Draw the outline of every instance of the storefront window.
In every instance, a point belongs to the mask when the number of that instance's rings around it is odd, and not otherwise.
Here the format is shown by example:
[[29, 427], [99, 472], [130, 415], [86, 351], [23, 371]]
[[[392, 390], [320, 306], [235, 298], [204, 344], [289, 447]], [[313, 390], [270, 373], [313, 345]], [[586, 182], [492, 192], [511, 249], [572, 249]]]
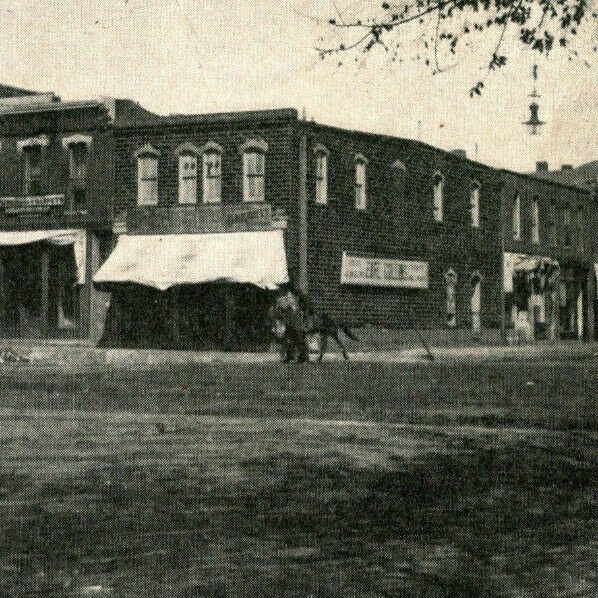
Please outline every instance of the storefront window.
[[471, 318], [472, 330], [477, 333], [481, 331], [481, 285], [482, 277], [480, 273], [476, 271], [471, 277], [470, 281], [471, 289], [471, 297], [470, 301], [471, 309]]

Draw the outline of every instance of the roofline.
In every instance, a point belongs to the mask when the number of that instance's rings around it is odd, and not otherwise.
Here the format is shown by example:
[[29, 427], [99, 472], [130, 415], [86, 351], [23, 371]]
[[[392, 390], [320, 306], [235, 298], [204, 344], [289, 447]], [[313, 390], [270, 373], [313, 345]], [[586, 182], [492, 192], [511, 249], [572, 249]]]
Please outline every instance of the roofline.
[[376, 138], [380, 140], [395, 141], [401, 141], [416, 145], [431, 151], [441, 153], [451, 159], [461, 162], [466, 162], [484, 169], [498, 171], [499, 169], [484, 163], [454, 154], [452, 151], [446, 150], [421, 141], [409, 138], [394, 136], [386, 134], [370, 132], [354, 129], [349, 129], [327, 124], [320, 123], [316, 121], [300, 121], [301, 126], [306, 126], [312, 128], [322, 128], [337, 132], [355, 134]]
[[48, 102], [36, 104], [17, 106], [0, 106], [0, 115], [4, 116], [45, 112], [63, 111], [76, 109], [91, 108], [103, 106], [107, 108], [105, 100], [83, 100], [82, 101], [54, 102]]
[[280, 108], [278, 109], [269, 109], [249, 111], [237, 111], [213, 113], [195, 114], [188, 114], [161, 116], [157, 119], [150, 122], [145, 122], [121, 124], [117, 123], [116, 128], [120, 130], [143, 129], [152, 129], [170, 127], [176, 127], [193, 125], [220, 124], [234, 123], [246, 121], [257, 121], [264, 122], [280, 120], [289, 120], [293, 121], [298, 120], [298, 111], [293, 108]]
[[545, 183], [559, 187], [582, 192], [590, 195], [594, 195], [591, 189], [582, 186], [563, 182], [535, 175], [535, 174], [519, 172], [504, 168], [499, 170], [504, 173], [532, 180], [538, 182]]

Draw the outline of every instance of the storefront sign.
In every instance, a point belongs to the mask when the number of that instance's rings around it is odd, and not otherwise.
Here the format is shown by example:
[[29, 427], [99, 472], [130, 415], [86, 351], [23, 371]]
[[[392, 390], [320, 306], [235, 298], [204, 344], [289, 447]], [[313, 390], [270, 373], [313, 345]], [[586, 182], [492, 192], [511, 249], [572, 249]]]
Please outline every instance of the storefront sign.
[[65, 198], [64, 194], [57, 194], [53, 195], [34, 196], [14, 197], [4, 197], [0, 198], [0, 208], [8, 215], [47, 213], [51, 208], [64, 206]]
[[428, 288], [428, 262], [380, 258], [374, 258], [358, 256], [343, 252], [341, 271], [341, 284], [393, 287], [416, 288]]
[[128, 210], [126, 226], [129, 234], [185, 234], [252, 231], [284, 228], [284, 222], [278, 214], [274, 213], [270, 204], [249, 205], [237, 204], [217, 204], [211, 205], [144, 206], [138, 206]]

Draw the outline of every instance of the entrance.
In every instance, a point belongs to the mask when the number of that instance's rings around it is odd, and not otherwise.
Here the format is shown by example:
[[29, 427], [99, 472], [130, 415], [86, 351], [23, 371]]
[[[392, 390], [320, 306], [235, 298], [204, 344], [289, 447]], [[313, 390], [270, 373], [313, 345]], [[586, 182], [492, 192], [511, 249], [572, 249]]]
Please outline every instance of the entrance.
[[44, 242], [39, 242], [22, 245], [4, 246], [0, 249], [1, 292], [0, 297], [0, 329], [3, 336], [21, 338], [77, 338], [80, 333], [80, 287], [77, 283], [77, 268], [72, 245], [54, 245]]

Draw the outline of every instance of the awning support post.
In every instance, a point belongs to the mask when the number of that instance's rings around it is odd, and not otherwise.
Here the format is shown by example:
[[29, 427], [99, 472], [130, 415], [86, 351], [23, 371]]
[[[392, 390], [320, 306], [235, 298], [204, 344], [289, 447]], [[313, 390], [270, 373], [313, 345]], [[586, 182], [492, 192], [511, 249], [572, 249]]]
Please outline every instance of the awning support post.
[[41, 333], [43, 337], [47, 337], [49, 332], [49, 249], [44, 245], [41, 252], [41, 293], [40, 302], [41, 308], [40, 313]]

